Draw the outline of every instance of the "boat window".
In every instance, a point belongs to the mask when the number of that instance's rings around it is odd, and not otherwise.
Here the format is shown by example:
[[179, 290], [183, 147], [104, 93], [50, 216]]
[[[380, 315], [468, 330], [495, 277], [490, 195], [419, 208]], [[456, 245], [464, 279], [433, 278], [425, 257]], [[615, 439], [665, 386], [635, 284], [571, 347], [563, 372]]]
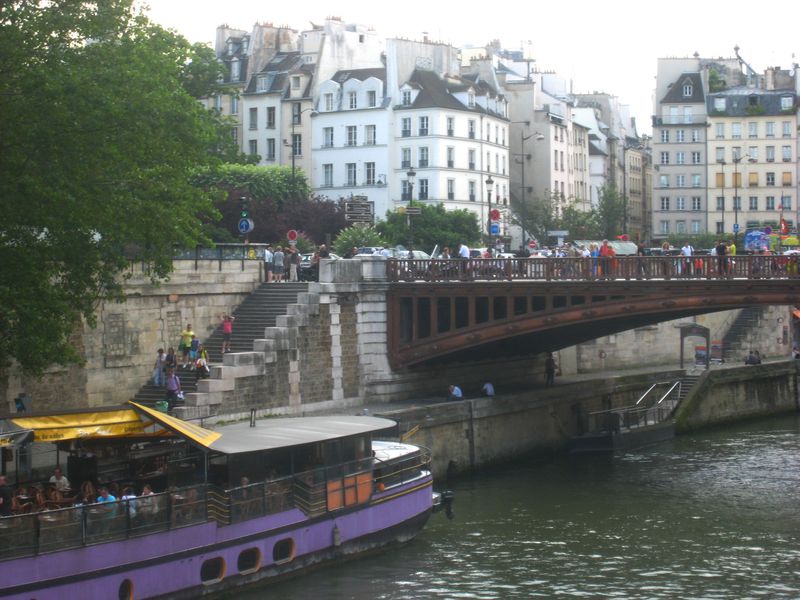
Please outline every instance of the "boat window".
[[217, 583], [223, 579], [225, 575], [225, 560], [221, 557], [215, 557], [217, 558], [208, 559], [202, 564], [200, 573], [202, 583], [206, 585]]
[[118, 593], [119, 600], [133, 600], [133, 584], [131, 580], [125, 578], [120, 585]]
[[294, 558], [295, 548], [294, 540], [290, 538], [286, 538], [277, 542], [273, 548], [273, 561], [276, 563], [282, 563], [291, 561]]
[[238, 557], [237, 563], [237, 567], [240, 574], [246, 574], [254, 572], [259, 569], [261, 561], [261, 551], [257, 548], [251, 548], [241, 552]]

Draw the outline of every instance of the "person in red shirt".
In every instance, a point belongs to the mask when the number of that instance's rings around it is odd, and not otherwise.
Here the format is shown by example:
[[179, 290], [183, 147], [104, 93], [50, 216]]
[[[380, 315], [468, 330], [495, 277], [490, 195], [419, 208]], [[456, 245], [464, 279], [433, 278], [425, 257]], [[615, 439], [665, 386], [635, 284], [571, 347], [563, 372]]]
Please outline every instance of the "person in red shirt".
[[615, 252], [612, 246], [610, 246], [608, 240], [604, 239], [599, 251], [600, 255], [601, 268], [602, 272], [601, 273], [603, 278], [610, 278], [613, 274], [613, 265], [615, 256]]

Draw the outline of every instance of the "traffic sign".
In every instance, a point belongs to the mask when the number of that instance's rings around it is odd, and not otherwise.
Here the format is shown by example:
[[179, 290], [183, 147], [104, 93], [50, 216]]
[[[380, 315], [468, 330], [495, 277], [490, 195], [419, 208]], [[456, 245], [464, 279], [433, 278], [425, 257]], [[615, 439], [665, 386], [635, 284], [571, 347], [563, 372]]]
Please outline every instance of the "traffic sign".
[[490, 212], [490, 217], [492, 221], [499, 221], [501, 217], [500, 211], [497, 209], [492, 209]]
[[528, 243], [528, 247], [531, 249], [535, 249], [537, 245], [536, 241], [532, 239]]
[[422, 209], [423, 208], [414, 206], [415, 207], [406, 207], [405, 212], [408, 215], [420, 215], [422, 211]]
[[251, 232], [254, 228], [254, 221], [249, 218], [243, 218], [238, 221], [237, 230], [242, 234], [246, 234]]
[[497, 223], [492, 223], [490, 226], [490, 234], [493, 235], [499, 235], [500, 231], [500, 225]]
[[733, 227], [733, 231], [734, 233], [738, 233], [739, 231], [739, 225], [738, 223], [734, 223]]
[[298, 236], [298, 234], [296, 230], [292, 229], [287, 232], [287, 240], [291, 242], [292, 241], [296, 241]]

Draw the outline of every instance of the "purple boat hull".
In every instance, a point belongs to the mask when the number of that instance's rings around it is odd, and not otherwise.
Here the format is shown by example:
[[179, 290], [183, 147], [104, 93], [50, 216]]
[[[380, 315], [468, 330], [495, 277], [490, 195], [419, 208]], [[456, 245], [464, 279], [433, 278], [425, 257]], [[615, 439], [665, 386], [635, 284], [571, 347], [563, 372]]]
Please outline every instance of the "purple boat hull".
[[133, 538], [0, 562], [0, 597], [39, 600], [74, 598], [194, 598], [269, 579], [288, 576], [331, 561], [347, 558], [394, 543], [408, 541], [423, 528], [432, 510], [432, 477], [428, 474], [375, 495], [366, 503], [310, 518], [298, 508], [225, 526], [211, 521]]

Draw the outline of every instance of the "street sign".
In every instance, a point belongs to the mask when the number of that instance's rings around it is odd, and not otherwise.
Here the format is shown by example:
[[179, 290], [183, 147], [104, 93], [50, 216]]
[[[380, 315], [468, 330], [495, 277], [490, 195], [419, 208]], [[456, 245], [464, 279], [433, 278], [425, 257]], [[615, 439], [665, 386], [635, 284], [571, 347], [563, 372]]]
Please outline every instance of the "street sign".
[[537, 245], [536, 241], [534, 240], [530, 240], [528, 243], [528, 248], [533, 249], [535, 249]]
[[292, 229], [287, 232], [287, 240], [291, 242], [294, 241], [296, 242], [298, 235], [297, 231], [293, 229]]
[[570, 234], [567, 230], [550, 230], [552, 231], [547, 231], [547, 235], [551, 237], [562, 238], [566, 237]]
[[738, 223], [734, 223], [733, 227], [733, 231], [734, 233], [738, 233], [739, 231], [739, 225]]
[[421, 215], [422, 209], [423, 208], [419, 207], [413, 206], [415, 207], [406, 207], [405, 213], [408, 215]]
[[238, 221], [237, 230], [242, 234], [246, 234], [251, 232], [254, 228], [254, 221], [249, 218], [243, 218]]
[[500, 211], [497, 209], [492, 209], [490, 212], [490, 217], [492, 221], [499, 221], [501, 217]]
[[492, 223], [490, 226], [490, 234], [493, 235], [499, 235], [500, 231], [500, 225], [497, 223]]
[[368, 201], [365, 196], [354, 196], [352, 199], [345, 202], [345, 218], [347, 222], [362, 223], [374, 223], [374, 202]]

